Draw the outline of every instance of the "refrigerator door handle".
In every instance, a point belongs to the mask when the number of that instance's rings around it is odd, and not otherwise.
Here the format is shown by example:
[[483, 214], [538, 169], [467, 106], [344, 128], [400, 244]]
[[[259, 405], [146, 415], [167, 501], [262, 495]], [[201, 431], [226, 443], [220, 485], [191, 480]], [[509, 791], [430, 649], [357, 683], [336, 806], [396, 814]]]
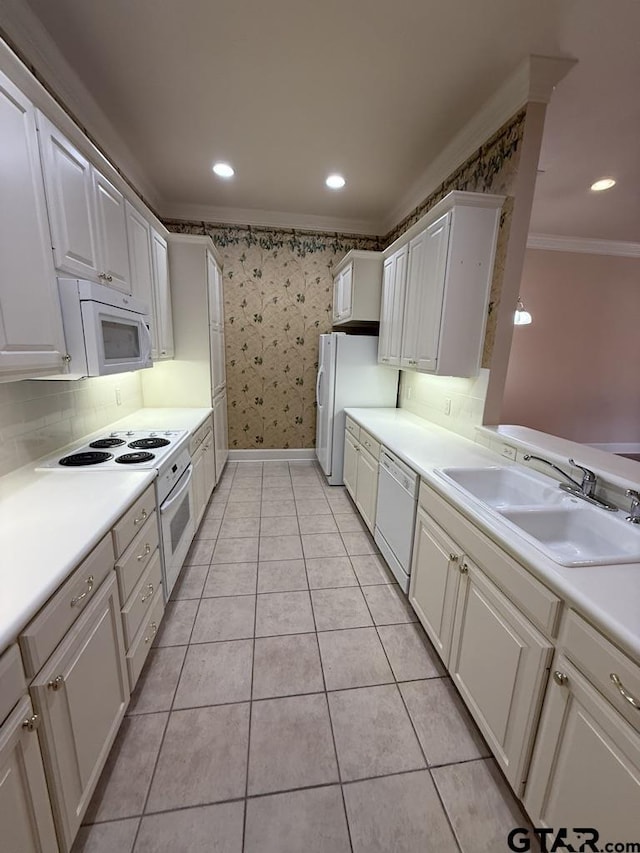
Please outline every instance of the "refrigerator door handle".
[[320, 395], [321, 380], [324, 372], [324, 368], [320, 367], [317, 375], [316, 388], [316, 401], [319, 408], [321, 406]]

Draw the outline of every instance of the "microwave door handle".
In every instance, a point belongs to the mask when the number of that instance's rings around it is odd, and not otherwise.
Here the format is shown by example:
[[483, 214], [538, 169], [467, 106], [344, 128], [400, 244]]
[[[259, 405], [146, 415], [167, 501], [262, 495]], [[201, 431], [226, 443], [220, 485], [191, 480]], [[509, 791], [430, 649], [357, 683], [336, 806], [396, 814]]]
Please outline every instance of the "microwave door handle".
[[193, 468], [190, 464], [184, 485], [180, 488], [179, 492], [168, 501], [162, 504], [160, 508], [161, 514], [165, 514], [183, 495], [185, 491], [189, 486], [192, 478]]
[[152, 348], [153, 344], [150, 329], [147, 324], [143, 319], [142, 326], [146, 335], [147, 347], [146, 351], [144, 355], [144, 362], [146, 363], [151, 360], [152, 352]]

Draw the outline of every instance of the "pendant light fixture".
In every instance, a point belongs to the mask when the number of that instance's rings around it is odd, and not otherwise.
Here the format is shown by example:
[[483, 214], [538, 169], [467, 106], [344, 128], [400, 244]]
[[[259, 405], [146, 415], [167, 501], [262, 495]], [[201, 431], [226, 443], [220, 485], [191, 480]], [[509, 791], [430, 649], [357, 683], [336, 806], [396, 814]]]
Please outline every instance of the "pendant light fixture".
[[514, 318], [514, 325], [527, 325], [532, 323], [532, 315], [526, 310], [522, 301], [521, 297], [518, 297]]

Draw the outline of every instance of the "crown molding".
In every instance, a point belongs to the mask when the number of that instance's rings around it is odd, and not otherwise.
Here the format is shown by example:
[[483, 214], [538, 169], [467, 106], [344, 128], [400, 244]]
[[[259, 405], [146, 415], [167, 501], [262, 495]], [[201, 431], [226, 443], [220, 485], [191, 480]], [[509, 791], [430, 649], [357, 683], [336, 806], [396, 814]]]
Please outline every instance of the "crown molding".
[[565, 236], [545, 234], [536, 234], [530, 233], [527, 240], [527, 248], [572, 253], [582, 253], [626, 257], [640, 257], [640, 243]]
[[1, 27], [8, 38], [23, 55], [76, 119], [83, 124], [111, 161], [124, 174], [135, 190], [145, 196], [154, 207], [158, 207], [159, 193], [137, 159], [78, 75], [64, 57], [43, 25], [24, 0], [0, 0], [0, 13]]
[[163, 205], [161, 208], [162, 218], [202, 222], [213, 224], [279, 228], [359, 235], [377, 237], [380, 233], [380, 223], [373, 220], [361, 220], [345, 218], [329, 217], [307, 214], [216, 206], [194, 205]]
[[532, 55], [522, 62], [515, 71], [457, 134], [412, 185], [411, 189], [404, 194], [397, 205], [391, 210], [384, 221], [382, 233], [388, 233], [426, 198], [451, 174], [528, 102], [548, 103], [554, 89], [576, 63], [576, 59]]

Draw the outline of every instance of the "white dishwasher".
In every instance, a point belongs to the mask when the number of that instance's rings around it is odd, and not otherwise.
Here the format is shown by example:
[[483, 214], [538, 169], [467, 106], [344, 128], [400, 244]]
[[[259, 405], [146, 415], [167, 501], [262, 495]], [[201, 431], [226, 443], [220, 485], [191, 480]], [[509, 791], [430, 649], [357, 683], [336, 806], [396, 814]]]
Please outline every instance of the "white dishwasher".
[[381, 450], [378, 486], [375, 533], [375, 541], [404, 592], [408, 593], [419, 480], [417, 474], [383, 447]]

